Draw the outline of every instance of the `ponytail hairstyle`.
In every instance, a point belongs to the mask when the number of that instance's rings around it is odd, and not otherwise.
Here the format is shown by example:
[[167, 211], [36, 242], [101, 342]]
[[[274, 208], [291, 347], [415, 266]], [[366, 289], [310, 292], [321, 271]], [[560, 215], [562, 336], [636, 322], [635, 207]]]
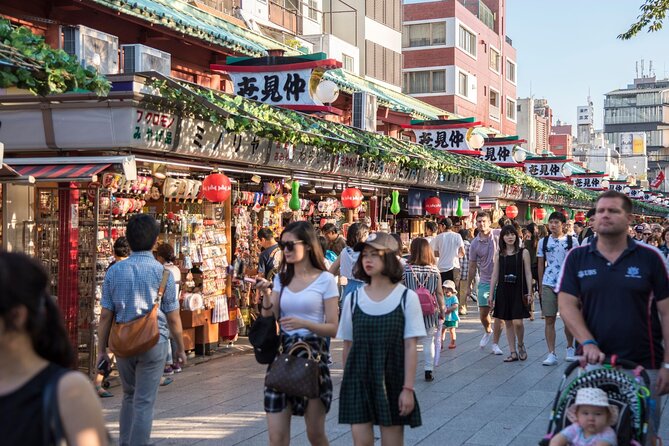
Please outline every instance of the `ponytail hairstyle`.
[[167, 243], [163, 243], [157, 247], [156, 251], [156, 255], [164, 259], [166, 263], [173, 263], [176, 259], [174, 249], [171, 245]]
[[[46, 360], [66, 368], [73, 368], [75, 364], [75, 356], [73, 348], [65, 328], [64, 321], [55, 300], [48, 293], [49, 280], [46, 271], [37, 261], [23, 254], [16, 253], [0, 252], [0, 290], [0, 318], [3, 322], [6, 331], [23, 332], [29, 336], [35, 353]], [[28, 310], [25, 325], [19, 327], [15, 318], [15, 309], [22, 306]]]

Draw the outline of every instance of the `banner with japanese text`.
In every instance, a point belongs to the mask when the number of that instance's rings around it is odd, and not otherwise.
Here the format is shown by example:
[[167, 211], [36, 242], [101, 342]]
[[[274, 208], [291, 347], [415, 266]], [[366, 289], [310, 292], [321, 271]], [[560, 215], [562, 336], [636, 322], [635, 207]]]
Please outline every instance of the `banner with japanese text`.
[[571, 160], [527, 160], [525, 163], [525, 170], [527, 174], [536, 177], [555, 180], [567, 180], [564, 170], [565, 165]]
[[572, 175], [571, 178], [572, 184], [576, 187], [583, 189], [596, 190], [602, 190], [603, 188], [602, 183], [607, 175], [603, 174], [594, 174], [590, 175], [586, 174], [579, 174], [577, 175]]
[[312, 68], [294, 70], [266, 72], [228, 72], [235, 89], [235, 95], [273, 105], [324, 105], [309, 93], [309, 85], [312, 73]]

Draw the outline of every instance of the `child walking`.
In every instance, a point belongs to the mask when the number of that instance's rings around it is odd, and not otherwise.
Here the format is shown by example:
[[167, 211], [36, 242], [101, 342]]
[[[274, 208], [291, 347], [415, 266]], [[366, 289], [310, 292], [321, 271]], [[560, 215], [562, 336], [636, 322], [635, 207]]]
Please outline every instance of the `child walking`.
[[443, 349], [446, 333], [448, 331], [450, 335], [451, 341], [448, 348], [452, 349], [456, 348], [456, 329], [459, 321], [458, 310], [459, 302], [456, 293], [454, 280], [445, 280], [442, 285], [446, 310], [445, 313], [445, 317], [440, 335], [435, 338], [436, 347], [435, 348], [435, 366], [437, 366], [440, 358], [440, 353]]
[[343, 356], [344, 372], [341, 386], [339, 410], [339, 423], [350, 424], [354, 446], [374, 444], [373, 425], [380, 425], [382, 446], [398, 446], [403, 444], [404, 425], [416, 427], [421, 425], [421, 417], [414, 390], [414, 386], [417, 364], [417, 340], [427, 335], [417, 294], [402, 285], [403, 269], [395, 254], [398, 248], [396, 240], [387, 233], [372, 233], [361, 247], [362, 251], [354, 267], [354, 276], [367, 284], [345, 297], [337, 337], [344, 340]]

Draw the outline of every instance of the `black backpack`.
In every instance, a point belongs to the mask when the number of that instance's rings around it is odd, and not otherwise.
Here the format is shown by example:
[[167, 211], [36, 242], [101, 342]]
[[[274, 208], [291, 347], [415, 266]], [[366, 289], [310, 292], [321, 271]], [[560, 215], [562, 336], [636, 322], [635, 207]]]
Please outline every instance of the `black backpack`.
[[[543, 238], [543, 246], [544, 258], [546, 255], [548, 247], [548, 243], [550, 235]], [[567, 238], [567, 251], [571, 251], [573, 244], [573, 237], [568, 235]]]

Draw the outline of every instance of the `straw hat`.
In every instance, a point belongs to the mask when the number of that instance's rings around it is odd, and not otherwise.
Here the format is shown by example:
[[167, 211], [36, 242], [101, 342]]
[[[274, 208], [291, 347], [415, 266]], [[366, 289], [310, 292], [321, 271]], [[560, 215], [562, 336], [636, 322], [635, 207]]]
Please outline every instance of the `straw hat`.
[[450, 280], [445, 280], [442, 285], [443, 288], [449, 289], [453, 291], [454, 292], [456, 292], [456, 287], [454, 281]]
[[598, 388], [582, 388], [577, 391], [575, 402], [567, 409], [566, 414], [567, 418], [573, 423], [577, 423], [577, 417], [576, 413], [577, 409], [580, 405], [585, 405], [602, 407], [606, 407], [609, 411], [609, 424], [614, 426], [617, 422], [619, 414], [618, 407], [610, 404], [606, 392]]

